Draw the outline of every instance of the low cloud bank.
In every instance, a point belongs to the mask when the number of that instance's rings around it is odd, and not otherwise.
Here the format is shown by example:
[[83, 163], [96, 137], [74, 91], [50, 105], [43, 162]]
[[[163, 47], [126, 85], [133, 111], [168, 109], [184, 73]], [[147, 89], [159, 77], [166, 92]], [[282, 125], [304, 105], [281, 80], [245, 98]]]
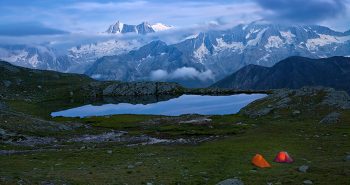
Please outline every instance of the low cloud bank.
[[157, 81], [168, 80], [177, 80], [175, 79], [182, 80], [188, 80], [197, 79], [202, 81], [215, 80], [214, 75], [211, 70], [201, 71], [199, 71], [192, 67], [181, 67], [183, 68], [179, 68], [172, 72], [168, 72], [164, 70], [160, 69], [158, 70], [152, 71], [150, 76], [151, 80]]

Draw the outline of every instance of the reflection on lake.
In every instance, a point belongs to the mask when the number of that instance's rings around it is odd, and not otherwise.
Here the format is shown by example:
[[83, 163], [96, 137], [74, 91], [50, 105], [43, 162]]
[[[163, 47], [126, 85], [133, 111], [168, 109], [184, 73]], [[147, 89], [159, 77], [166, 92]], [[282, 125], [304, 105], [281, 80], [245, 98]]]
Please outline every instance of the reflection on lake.
[[120, 103], [116, 104], [105, 104], [97, 106], [93, 105], [87, 105], [57, 112], [50, 113], [54, 117], [60, 116], [67, 117], [78, 117], [101, 116], [117, 114], [144, 114], [159, 115], [176, 116], [184, 114], [191, 114], [214, 115], [234, 114], [238, 112], [244, 107], [250, 103], [258, 99], [262, 98], [266, 96], [265, 94], [236, 94], [238, 95], [222, 96], [212, 96], [190, 95], [183, 95], [179, 97], [170, 99], [165, 101], [160, 101], [155, 103], [143, 104]]

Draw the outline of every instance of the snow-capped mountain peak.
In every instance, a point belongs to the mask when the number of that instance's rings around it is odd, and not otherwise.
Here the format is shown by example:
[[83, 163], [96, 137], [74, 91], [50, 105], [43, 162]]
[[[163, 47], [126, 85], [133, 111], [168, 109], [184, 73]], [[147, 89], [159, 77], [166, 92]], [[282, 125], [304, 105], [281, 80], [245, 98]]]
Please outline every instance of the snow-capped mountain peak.
[[117, 33], [122, 33], [123, 27], [124, 27], [124, 23], [123, 23], [119, 21], [118, 21], [114, 24], [109, 26], [108, 30], [105, 32], [110, 33], [116, 34]]
[[[170, 45], [158, 45], [151, 43], [137, 50], [121, 55], [101, 59], [92, 66], [86, 74], [91, 75], [98, 75], [105, 80], [122, 80], [129, 81], [148, 80], [153, 71], [159, 70], [163, 70], [171, 73], [183, 67], [189, 67], [197, 70], [199, 74], [206, 71], [210, 71], [214, 79], [220, 79], [228, 75], [249, 64], [265, 66], [271, 66], [283, 59], [292, 56], [302, 56], [312, 58], [330, 57], [335, 55], [344, 56], [349, 56], [350, 52], [350, 37], [348, 32], [339, 32], [323, 26], [307, 25], [285, 25], [254, 22], [246, 25], [242, 24], [226, 30], [211, 30], [187, 37], [186, 40]], [[185, 84], [188, 82], [181, 81], [177, 82]], [[127, 69], [127, 73], [119, 69]], [[211, 80], [204, 82], [210, 84]], [[197, 84], [203, 84], [199, 80]], [[156, 52], [153, 48], [157, 48]]]
[[146, 34], [156, 32], [158, 32], [168, 30], [174, 28], [173, 26], [169, 26], [161, 23], [151, 24], [148, 22], [142, 22], [142, 23], [137, 25], [133, 25], [125, 24], [119, 21], [118, 21], [114, 24], [110, 25], [106, 32], [106, 33], [111, 34], [123, 34], [127, 33]]
[[157, 23], [152, 25], [152, 29], [156, 32], [170, 30], [168, 29], [172, 29], [175, 27], [167, 25], [161, 23]]

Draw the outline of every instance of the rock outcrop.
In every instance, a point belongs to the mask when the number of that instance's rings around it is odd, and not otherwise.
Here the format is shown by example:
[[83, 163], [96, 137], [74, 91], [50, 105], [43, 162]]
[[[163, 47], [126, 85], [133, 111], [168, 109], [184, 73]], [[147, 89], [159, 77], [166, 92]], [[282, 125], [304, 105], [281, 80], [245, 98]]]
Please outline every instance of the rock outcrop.
[[178, 94], [183, 92], [183, 88], [179, 85], [175, 83], [152, 82], [132, 82], [130, 83], [117, 83], [107, 86], [103, 91], [103, 96], [130, 96], [151, 95], [161, 95], [174, 94]]
[[[295, 116], [295, 110], [298, 110], [298, 115], [303, 114], [303, 111], [310, 112], [314, 111], [323, 107], [330, 107], [335, 110], [342, 110], [350, 108], [350, 96], [346, 92], [342, 91], [337, 91], [331, 88], [317, 87], [305, 87], [296, 90], [282, 89], [276, 90], [270, 95], [265, 98], [256, 101], [251, 104], [245, 108], [241, 110], [240, 114], [241, 113], [248, 116], [253, 118], [267, 115], [273, 112], [275, 112], [283, 109], [290, 110], [290, 114]], [[340, 115], [334, 113], [325, 117], [325, 119], [321, 122], [335, 122], [339, 119]]]

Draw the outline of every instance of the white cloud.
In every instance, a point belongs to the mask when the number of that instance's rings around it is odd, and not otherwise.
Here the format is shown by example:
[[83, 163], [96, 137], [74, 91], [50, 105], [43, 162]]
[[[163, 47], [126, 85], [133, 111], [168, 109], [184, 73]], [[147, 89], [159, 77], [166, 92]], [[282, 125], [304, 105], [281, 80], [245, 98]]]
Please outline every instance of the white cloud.
[[199, 71], [192, 67], [181, 67], [183, 68], [179, 68], [172, 72], [170, 72], [170, 73], [164, 70], [159, 69], [159, 70], [152, 71], [150, 76], [151, 80], [159, 81], [164, 80], [177, 80], [175, 79], [186, 80], [197, 79], [203, 81], [213, 80], [215, 79], [214, 75], [211, 70], [201, 71]]

